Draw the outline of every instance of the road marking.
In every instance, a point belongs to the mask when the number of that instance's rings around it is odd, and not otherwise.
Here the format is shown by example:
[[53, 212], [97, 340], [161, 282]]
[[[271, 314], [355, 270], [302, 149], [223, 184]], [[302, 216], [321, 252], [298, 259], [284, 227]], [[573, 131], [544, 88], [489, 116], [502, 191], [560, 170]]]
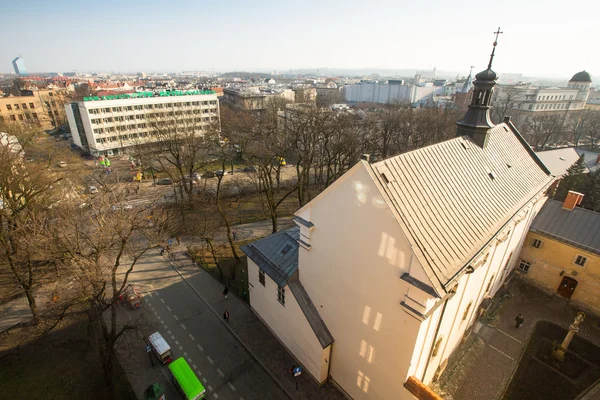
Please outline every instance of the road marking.
[[493, 346], [489, 345], [487, 345], [501, 354], [505, 356], [513, 361], [515, 361], [515, 359], [514, 358], [510, 356], [498, 349]]
[[200, 351], [203, 352], [204, 350], [202, 346], [198, 344], [197, 346]]
[[162, 320], [160, 316], [157, 316], [157, 318], [159, 321]]
[[244, 400], [243, 396], [242, 398], [241, 396], [240, 400]]
[[194, 363], [193, 365], [193, 368], [196, 369], [197, 369], [197, 367]]
[[169, 329], [168, 332], [168, 334], [172, 335], [172, 333]]
[[163, 325], [164, 329], [167, 329], [168, 328], [166, 324]]
[[169, 312], [171, 312], [172, 311], [170, 307], [168, 306], [166, 307]]
[[160, 301], [164, 304], [165, 303], [164, 299], [160, 298]]
[[215, 362], [208, 356], [206, 356], [207, 360], [212, 364]]
[[198, 375], [198, 376], [202, 376], [202, 375], [201, 371], [197, 370], [196, 371]]
[[217, 367], [217, 371], [221, 377], [224, 377], [225, 376], [223, 372], [218, 368]]
[[235, 391], [235, 389], [234, 385], [230, 382], [228, 382], [228, 386], [230, 387], [232, 391]]
[[183, 350], [183, 347], [181, 346], [178, 347], [180, 348], [178, 349]]
[[203, 377], [202, 379], [205, 384], [207, 383], [207, 382], [206, 378]]
[[521, 341], [505, 332], [501, 331], [503, 330], [497, 329], [497, 331], [507, 336], [517, 342], [521, 344], [522, 344], [522, 341]]
[[193, 340], [195, 340], [194, 336], [191, 334], [189, 334], [189, 337]]
[[192, 359], [188, 357], [187, 359], [189, 363], [192, 363]]
[[184, 324], [181, 324], [181, 326], [185, 331], [187, 329]]
[[213, 392], [211, 391], [213, 391], [212, 386], [209, 385], [208, 387], [209, 391]]
[[214, 393], [214, 398], [218, 398], [218, 394], [216, 393]]
[[157, 311], [154, 311], [154, 314], [157, 315], [158, 315]]
[[174, 342], [176, 343], [174, 344], [179, 345], [179, 342], [177, 341]]
[[184, 352], [184, 357], [187, 357], [188, 356], [187, 352]]
[[[147, 297], [144, 297], [144, 299], [148, 304], [149, 300]], [[146, 295], [151, 295], [149, 293]]]
[[171, 337], [174, 341], [175, 337], [174, 334], [173, 336], [172, 334]]
[[178, 320], [178, 317], [175, 315], [173, 315], [174, 319], [177, 320]]

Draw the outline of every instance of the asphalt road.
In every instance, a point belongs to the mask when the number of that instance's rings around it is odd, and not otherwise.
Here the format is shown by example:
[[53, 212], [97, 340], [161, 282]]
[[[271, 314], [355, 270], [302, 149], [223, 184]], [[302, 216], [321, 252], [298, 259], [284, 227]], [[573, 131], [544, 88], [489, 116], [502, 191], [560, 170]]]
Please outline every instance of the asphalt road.
[[[286, 395], [277, 384], [227, 329], [220, 317], [215, 315], [196, 293], [156, 250], [151, 250], [149, 254], [142, 258], [128, 280], [142, 295], [144, 319], [157, 328], [149, 330], [159, 331], [172, 348], [174, 358], [185, 357], [189, 364], [203, 383], [207, 392], [206, 398], [246, 400], [257, 399], [288, 399]], [[172, 399], [179, 396], [171, 381], [167, 366], [159, 365], [155, 357], [155, 368], [149, 369], [150, 362], [146, 354], [139, 360], [148, 372], [144, 374], [136, 373], [132, 383], [137, 394], [153, 382], [160, 381], [167, 389], [167, 398]], [[198, 271], [191, 276], [207, 273], [203, 271]], [[136, 313], [128, 310], [127, 314]]]

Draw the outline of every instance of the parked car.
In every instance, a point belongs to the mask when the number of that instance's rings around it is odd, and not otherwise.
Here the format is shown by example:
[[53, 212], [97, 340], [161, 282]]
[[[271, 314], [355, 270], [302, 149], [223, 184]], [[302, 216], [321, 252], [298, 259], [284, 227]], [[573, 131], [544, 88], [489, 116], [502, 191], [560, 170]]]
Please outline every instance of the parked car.
[[211, 171], [206, 171], [208, 172], [203, 173], [201, 177], [206, 179], [207, 178], [211, 178], [215, 177], [215, 173]]
[[169, 178], [163, 178], [156, 181], [157, 186], [158, 185], [171, 185], [173, 184], [173, 180]]
[[255, 172], [255, 168], [252, 166], [247, 166], [242, 169], [243, 172]]
[[59, 167], [63, 168], [67, 167], [67, 163], [64, 161], [59, 161], [58, 164]]
[[88, 191], [89, 194], [97, 194], [99, 191], [97, 187], [92, 185], [93, 186], [89, 186]]
[[213, 173], [217, 176], [223, 176], [224, 172], [223, 170], [218, 170]]
[[112, 210], [114, 211], [123, 210], [129, 210], [133, 209], [133, 206], [127, 203], [120, 203], [112, 206]]

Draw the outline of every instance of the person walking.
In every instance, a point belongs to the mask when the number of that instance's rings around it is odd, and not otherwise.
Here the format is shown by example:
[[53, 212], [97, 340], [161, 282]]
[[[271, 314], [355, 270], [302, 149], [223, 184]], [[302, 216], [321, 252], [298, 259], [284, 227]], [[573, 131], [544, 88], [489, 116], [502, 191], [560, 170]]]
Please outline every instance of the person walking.
[[232, 231], [233, 240], [238, 240], [237, 231], [235, 230]]
[[224, 319], [228, 324], [229, 322], [229, 312], [226, 310], [225, 310], [223, 315]]
[[160, 253], [161, 256], [163, 256], [165, 251], [165, 248], [161, 248]]
[[226, 286], [223, 291], [224, 298], [226, 299], [228, 298], [228, 294], [229, 290]]
[[182, 244], [181, 243], [180, 237], [178, 236], [176, 236], [176, 240], [178, 245]]
[[516, 328], [520, 328], [521, 326], [524, 322], [524, 318], [520, 312], [515, 318]]

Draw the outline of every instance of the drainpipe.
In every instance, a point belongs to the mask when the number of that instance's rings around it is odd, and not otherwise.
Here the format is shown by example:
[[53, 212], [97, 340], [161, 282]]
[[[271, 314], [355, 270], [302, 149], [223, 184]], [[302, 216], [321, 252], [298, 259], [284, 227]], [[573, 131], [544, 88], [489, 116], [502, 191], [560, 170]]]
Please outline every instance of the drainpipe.
[[423, 375], [421, 380], [424, 384], [425, 378], [432, 355], [439, 332], [441, 325], [449, 299], [449, 297], [447, 297], [444, 302], [444, 303], [439, 320], [437, 325], [432, 343], [424, 370]]

